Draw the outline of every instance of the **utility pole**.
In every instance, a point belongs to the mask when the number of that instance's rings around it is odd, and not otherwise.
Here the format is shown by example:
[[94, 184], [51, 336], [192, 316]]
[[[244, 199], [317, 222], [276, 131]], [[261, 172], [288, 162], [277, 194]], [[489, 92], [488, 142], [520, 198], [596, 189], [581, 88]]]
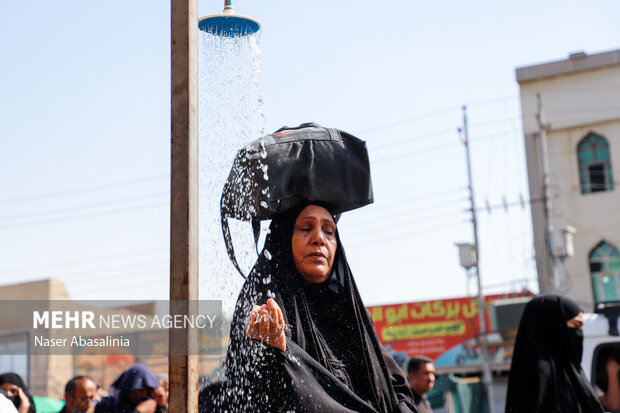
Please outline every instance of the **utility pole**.
[[543, 209], [545, 224], [545, 272], [542, 278], [540, 287], [542, 293], [557, 292], [560, 288], [560, 282], [556, 259], [553, 252], [552, 239], [554, 231], [554, 227], [552, 219], [552, 208], [550, 186], [550, 179], [547, 142], [547, 130], [548, 126], [545, 122], [544, 113], [540, 93], [537, 93], [537, 105], [538, 103], [537, 118], [539, 129], [540, 162], [542, 173], [542, 187]]
[[[170, 314], [194, 314], [198, 296], [198, 94], [198, 52], [197, 41], [198, 37], [197, 0], [171, 0], [171, 200], [170, 245]], [[198, 365], [196, 331], [192, 329], [169, 329], [169, 349], [184, 348], [187, 352], [180, 354], [169, 354], [169, 378], [170, 382], [169, 411], [176, 413], [196, 412], [198, 408]]]
[[483, 363], [483, 383], [487, 392], [489, 413], [495, 413], [492, 377], [491, 368], [488, 353], [486, 318], [486, 307], [482, 291], [479, 263], [479, 250], [477, 220], [477, 216], [474, 195], [468, 134], [467, 111], [466, 106], [463, 106], [463, 127], [462, 140], [465, 146], [467, 163], [468, 178], [472, 219], [474, 240], [475, 259], [474, 263], [478, 294], [478, 309], [480, 329], [480, 343], [482, 351]]

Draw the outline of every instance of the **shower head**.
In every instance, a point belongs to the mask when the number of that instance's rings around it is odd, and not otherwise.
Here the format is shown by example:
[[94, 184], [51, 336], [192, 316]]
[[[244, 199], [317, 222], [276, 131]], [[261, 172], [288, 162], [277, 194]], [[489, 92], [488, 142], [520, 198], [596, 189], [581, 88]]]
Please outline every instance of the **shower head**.
[[200, 19], [198, 23], [199, 29], [206, 32], [217, 36], [228, 37], [241, 37], [250, 35], [259, 31], [261, 27], [260, 22], [256, 19], [241, 15], [235, 14], [232, 5], [232, 0], [225, 0], [225, 6], [223, 12], [220, 14], [209, 15]]

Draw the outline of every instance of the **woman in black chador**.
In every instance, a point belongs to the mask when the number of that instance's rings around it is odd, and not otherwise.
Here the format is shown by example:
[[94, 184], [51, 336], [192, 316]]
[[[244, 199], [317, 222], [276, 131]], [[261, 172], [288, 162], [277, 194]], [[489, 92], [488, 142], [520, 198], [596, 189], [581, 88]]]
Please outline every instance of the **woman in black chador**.
[[415, 412], [411, 392], [403, 372], [381, 346], [355, 284], [337, 233], [336, 220], [326, 205], [304, 203], [274, 218], [262, 252], [242, 289], [235, 309], [231, 330], [231, 340], [225, 365], [227, 378], [222, 383], [207, 388], [201, 394], [201, 411], [266, 412]]
[[526, 306], [520, 322], [516, 340], [509, 379], [505, 413], [598, 413], [604, 412], [592, 388], [581, 368], [583, 341], [583, 311], [573, 300], [562, 296], [549, 294], [533, 298]]

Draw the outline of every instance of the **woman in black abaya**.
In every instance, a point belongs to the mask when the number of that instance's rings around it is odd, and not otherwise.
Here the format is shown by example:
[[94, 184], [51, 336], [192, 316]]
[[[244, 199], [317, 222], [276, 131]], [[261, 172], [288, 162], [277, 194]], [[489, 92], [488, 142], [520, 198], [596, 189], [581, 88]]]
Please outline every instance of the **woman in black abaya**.
[[245, 412], [287, 411], [310, 412], [415, 412], [411, 392], [404, 374], [391, 357], [386, 354], [378, 340], [371, 320], [361, 300], [337, 234], [335, 220], [325, 207], [314, 204], [304, 204], [274, 218], [262, 252], [240, 293], [231, 327], [231, 340], [226, 361], [226, 380], [217, 387], [208, 388], [201, 393], [202, 410]]
[[0, 386], [5, 392], [8, 398], [13, 402], [19, 413], [36, 413], [36, 409], [33, 398], [21, 376], [15, 373], [9, 372], [0, 375]]
[[533, 298], [526, 306], [521, 319], [515, 344], [508, 386], [506, 405], [506, 413], [599, 413], [603, 410], [580, 365], [583, 345], [583, 312], [575, 302], [563, 296], [549, 294]]

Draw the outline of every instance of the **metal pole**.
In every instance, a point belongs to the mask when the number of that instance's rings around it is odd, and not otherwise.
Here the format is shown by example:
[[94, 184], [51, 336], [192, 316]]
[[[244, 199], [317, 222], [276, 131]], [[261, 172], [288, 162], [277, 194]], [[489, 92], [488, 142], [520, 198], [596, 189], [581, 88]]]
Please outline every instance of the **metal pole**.
[[[197, 10], [197, 0], [171, 0], [171, 209], [170, 260], [170, 312], [176, 314], [190, 314], [194, 303], [189, 300], [198, 300], [198, 127]], [[170, 384], [169, 411], [183, 413], [196, 412], [198, 408], [198, 361], [195, 349], [195, 331], [189, 330], [171, 329], [169, 337], [170, 349], [185, 348], [188, 354], [169, 354], [169, 378]]]
[[543, 187], [542, 186], [543, 207], [545, 223], [545, 273], [542, 278], [541, 293], [555, 292], [559, 290], [559, 276], [552, 247], [552, 238], [554, 230], [552, 219], [552, 209], [550, 187], [550, 178], [548, 158], [547, 137], [547, 126], [545, 122], [544, 115], [540, 93], [537, 93], [537, 101], [538, 105], [537, 118], [539, 129], [539, 139]]
[[486, 318], [486, 308], [482, 290], [479, 263], [480, 258], [479, 249], [477, 223], [477, 215], [476, 211], [472, 177], [470, 153], [468, 137], [468, 128], [466, 106], [463, 106], [463, 141], [466, 151], [468, 178], [473, 229], [475, 254], [476, 258], [474, 265], [478, 292], [478, 307], [481, 341], [480, 339], [483, 359], [483, 383], [487, 391], [489, 413], [495, 413], [493, 390], [492, 376], [488, 353]]

